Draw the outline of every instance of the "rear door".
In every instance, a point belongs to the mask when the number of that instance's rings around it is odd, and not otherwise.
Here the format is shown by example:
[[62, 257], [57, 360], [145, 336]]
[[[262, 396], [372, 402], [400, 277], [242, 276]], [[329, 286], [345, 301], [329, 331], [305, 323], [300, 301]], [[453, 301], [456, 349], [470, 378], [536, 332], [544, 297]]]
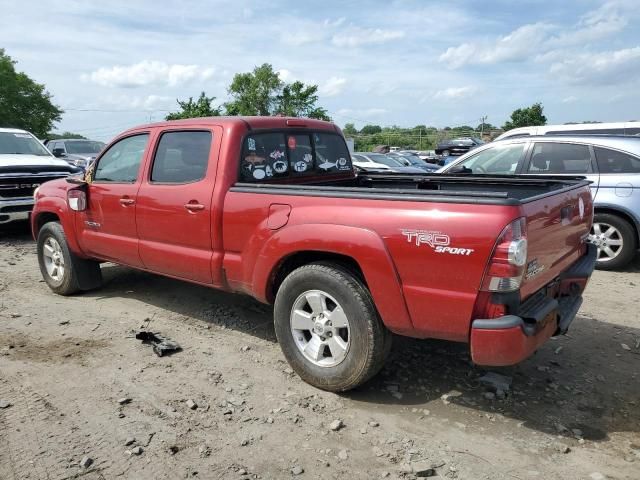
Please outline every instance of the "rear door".
[[135, 217], [137, 196], [140, 185], [142, 165], [144, 161], [149, 137], [149, 133], [140, 133], [123, 138], [114, 143], [98, 160], [92, 182], [87, 187], [88, 207], [85, 211], [79, 212], [76, 217], [76, 225], [81, 248], [89, 254], [103, 259], [138, 267], [142, 266], [138, 251], [138, 240]]
[[202, 283], [212, 284], [211, 262], [212, 258], [212, 198], [215, 181], [218, 153], [222, 131], [221, 127], [208, 127], [201, 129], [167, 129], [160, 132], [147, 175], [141, 185], [136, 213], [140, 247], [140, 255], [145, 267], [156, 272]]

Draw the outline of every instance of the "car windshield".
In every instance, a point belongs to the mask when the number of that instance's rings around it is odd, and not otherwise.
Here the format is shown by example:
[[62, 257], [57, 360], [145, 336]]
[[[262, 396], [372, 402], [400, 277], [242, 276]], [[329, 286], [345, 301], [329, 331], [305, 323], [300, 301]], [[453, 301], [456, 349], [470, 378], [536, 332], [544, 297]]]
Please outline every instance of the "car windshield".
[[44, 156], [51, 156], [51, 154], [38, 140], [29, 133], [21, 132], [0, 132], [0, 154], [18, 154]]
[[400, 161], [390, 156], [382, 154], [378, 154], [372, 153], [374, 154], [368, 154], [368, 157], [374, 162], [383, 164], [392, 167], [404, 166]]
[[101, 152], [105, 145], [104, 143], [95, 141], [64, 141], [67, 153], [72, 154], [84, 154], [88, 153], [90, 154], [94, 153], [96, 154]]
[[413, 165], [421, 166], [425, 164], [418, 156], [410, 154], [406, 154], [401, 156], [407, 160]]

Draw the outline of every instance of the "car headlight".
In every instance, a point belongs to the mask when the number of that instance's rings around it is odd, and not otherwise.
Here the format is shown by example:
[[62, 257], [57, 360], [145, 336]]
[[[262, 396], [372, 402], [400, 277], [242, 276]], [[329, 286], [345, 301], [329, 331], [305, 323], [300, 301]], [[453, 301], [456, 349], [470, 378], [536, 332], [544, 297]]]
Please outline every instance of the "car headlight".
[[74, 161], [74, 165], [81, 167], [85, 167], [87, 163], [88, 162], [84, 159], [77, 159]]

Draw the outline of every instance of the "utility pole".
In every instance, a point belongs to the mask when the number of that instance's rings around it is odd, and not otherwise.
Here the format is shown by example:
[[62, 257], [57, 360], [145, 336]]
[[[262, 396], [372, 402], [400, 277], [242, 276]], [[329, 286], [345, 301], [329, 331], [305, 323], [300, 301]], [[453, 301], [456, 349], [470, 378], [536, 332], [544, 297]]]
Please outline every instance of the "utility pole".
[[481, 117], [481, 138], [482, 140], [484, 129], [484, 124], [488, 117], [485, 115]]

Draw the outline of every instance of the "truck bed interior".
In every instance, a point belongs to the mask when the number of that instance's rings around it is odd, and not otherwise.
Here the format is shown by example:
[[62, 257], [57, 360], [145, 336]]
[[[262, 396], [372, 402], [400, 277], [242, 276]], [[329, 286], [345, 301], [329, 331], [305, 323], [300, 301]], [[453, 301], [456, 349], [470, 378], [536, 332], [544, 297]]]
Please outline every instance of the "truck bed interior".
[[550, 194], [588, 184], [584, 177], [572, 176], [554, 177], [508, 176], [451, 174], [447, 175], [431, 174], [418, 175], [396, 174], [361, 174], [354, 178], [344, 179], [325, 179], [304, 184], [248, 183], [237, 183], [231, 190], [259, 193], [356, 198], [382, 198], [392, 200], [431, 201], [502, 204], [518, 204], [536, 200]]

